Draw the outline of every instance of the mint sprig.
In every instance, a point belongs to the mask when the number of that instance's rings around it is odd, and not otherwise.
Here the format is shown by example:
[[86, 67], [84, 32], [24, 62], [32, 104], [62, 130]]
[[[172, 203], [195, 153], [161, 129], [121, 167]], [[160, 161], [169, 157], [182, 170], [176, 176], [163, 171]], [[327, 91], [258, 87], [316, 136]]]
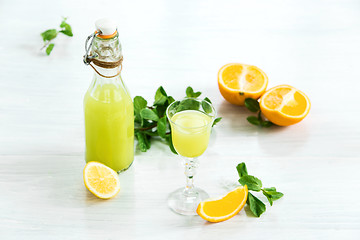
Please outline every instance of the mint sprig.
[[50, 55], [55, 45], [56, 44], [52, 43], [52, 40], [56, 38], [59, 32], [70, 37], [74, 36], [73, 35], [71, 26], [66, 22], [67, 18], [63, 18], [63, 20], [60, 25], [61, 30], [54, 29], [50, 29], [45, 31], [40, 34], [43, 39], [44, 45], [41, 49], [47, 48], [46, 49], [45, 51], [47, 55]]
[[[152, 106], [148, 106], [147, 100], [140, 96], [136, 96], [133, 101], [134, 107], [134, 111], [135, 137], [139, 143], [137, 145], [141, 152], [146, 152], [151, 146], [151, 141], [157, 138], [163, 139], [165, 143], [169, 145], [170, 150], [174, 153], [177, 154], [172, 143], [171, 133], [171, 129], [165, 113], [167, 107], [176, 100], [173, 97], [168, 95], [162, 86], [160, 86], [155, 93], [154, 102]], [[178, 112], [182, 109], [192, 109], [196, 110], [200, 108], [200, 103], [191, 99], [198, 97], [203, 93], [199, 92], [195, 92], [190, 86], [186, 90], [186, 97], [189, 98], [182, 101], [178, 104], [177, 108]], [[206, 113], [211, 113], [212, 109], [205, 104], [201, 105]], [[221, 120], [221, 117], [214, 119], [213, 126]], [[211, 103], [210, 99], [206, 97], [204, 100]]]
[[[252, 190], [250, 191], [262, 192], [269, 202], [271, 207], [273, 205], [273, 201], [280, 199], [284, 194], [280, 192], [277, 191], [275, 187], [266, 188], [262, 188], [262, 184], [261, 180], [253, 176], [249, 175], [247, 171], [246, 165], [243, 161], [242, 163], [238, 164], [236, 168], [240, 178], [239, 177], [239, 182], [242, 186], [247, 185], [249, 191]], [[266, 211], [266, 206], [261, 200], [256, 197], [250, 192], [248, 193], [247, 204], [248, 204], [250, 209], [254, 216], [259, 217]]]
[[251, 116], [247, 117], [247, 121], [252, 124], [258, 126], [267, 128], [273, 125], [275, 125], [271, 122], [263, 119], [261, 112], [260, 106], [258, 101], [254, 99], [250, 98], [246, 98], [245, 101], [245, 107], [252, 112], [257, 113], [257, 116]]
[[260, 190], [263, 192], [263, 193], [267, 198], [271, 206], [273, 205], [273, 201], [274, 201], [281, 198], [283, 195], [283, 193], [279, 192], [277, 192], [275, 187], [270, 187], [272, 188], [264, 188]]

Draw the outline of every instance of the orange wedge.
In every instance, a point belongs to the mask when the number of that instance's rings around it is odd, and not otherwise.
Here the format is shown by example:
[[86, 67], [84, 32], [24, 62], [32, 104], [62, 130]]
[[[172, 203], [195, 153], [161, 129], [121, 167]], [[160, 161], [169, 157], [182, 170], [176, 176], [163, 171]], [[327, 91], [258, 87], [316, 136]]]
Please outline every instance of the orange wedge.
[[299, 90], [291, 86], [287, 85], [282, 85], [269, 89], [261, 98], [260, 103], [260, 107], [262, 112], [267, 119], [277, 125], [282, 126], [288, 126], [299, 122], [306, 117], [309, 112], [311, 105], [309, 98], [305, 94]]
[[266, 74], [260, 69], [255, 66], [237, 63], [231, 63], [225, 65], [221, 67], [218, 73], [218, 84], [220, 92], [225, 99], [229, 102], [233, 104], [240, 105], [244, 105], [245, 98], [250, 98], [257, 99], [265, 92], [268, 82], [268, 78]]
[[115, 171], [103, 164], [98, 162], [93, 161], [87, 163], [85, 167], [83, 172], [84, 182], [87, 189], [96, 196], [103, 199], [108, 199], [113, 197], [117, 195], [120, 190], [120, 183], [118, 175]]
[[198, 205], [197, 212], [199, 216], [206, 220], [210, 222], [220, 222], [229, 219], [237, 214], [244, 206], [246, 202], [248, 193], [248, 189], [246, 185], [243, 187], [239, 187], [233, 190], [222, 197], [217, 199], [209, 199], [202, 202]]

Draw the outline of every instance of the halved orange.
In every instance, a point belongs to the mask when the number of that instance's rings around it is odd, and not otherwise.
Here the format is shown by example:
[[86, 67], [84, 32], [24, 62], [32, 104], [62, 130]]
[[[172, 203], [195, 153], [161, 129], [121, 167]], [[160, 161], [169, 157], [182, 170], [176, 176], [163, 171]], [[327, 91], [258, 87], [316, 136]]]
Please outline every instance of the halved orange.
[[92, 161], [87, 163], [84, 169], [83, 174], [84, 182], [87, 189], [96, 196], [103, 199], [108, 199], [113, 197], [117, 195], [120, 190], [120, 182], [117, 174], [114, 170], [99, 162]]
[[277, 125], [282, 126], [288, 126], [299, 122], [306, 117], [309, 112], [311, 105], [309, 98], [304, 93], [297, 89], [291, 86], [287, 85], [280, 85], [266, 91], [261, 98], [260, 103], [260, 107], [262, 112], [267, 119]]
[[220, 68], [218, 75], [218, 84], [220, 92], [225, 99], [229, 102], [233, 104], [240, 105], [244, 105], [245, 98], [250, 98], [257, 99], [265, 92], [268, 82], [268, 78], [266, 74], [260, 69], [255, 66], [245, 64], [235, 63], [229, 63]]
[[247, 200], [248, 190], [247, 185], [239, 187], [231, 191], [224, 196], [217, 199], [209, 199], [202, 202], [198, 205], [197, 212], [199, 216], [208, 221], [213, 222], [220, 222], [229, 219], [237, 214], [244, 206]]

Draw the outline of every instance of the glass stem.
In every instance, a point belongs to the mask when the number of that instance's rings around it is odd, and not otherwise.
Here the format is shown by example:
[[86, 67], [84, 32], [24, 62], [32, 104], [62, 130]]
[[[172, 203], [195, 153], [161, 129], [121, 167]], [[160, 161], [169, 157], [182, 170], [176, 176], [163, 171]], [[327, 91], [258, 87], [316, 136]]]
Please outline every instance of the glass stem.
[[186, 158], [184, 159], [185, 173], [184, 171], [186, 178], [186, 186], [184, 192], [185, 195], [189, 197], [196, 195], [196, 191], [194, 189], [194, 176], [196, 173], [196, 169], [198, 166], [198, 162], [196, 158]]

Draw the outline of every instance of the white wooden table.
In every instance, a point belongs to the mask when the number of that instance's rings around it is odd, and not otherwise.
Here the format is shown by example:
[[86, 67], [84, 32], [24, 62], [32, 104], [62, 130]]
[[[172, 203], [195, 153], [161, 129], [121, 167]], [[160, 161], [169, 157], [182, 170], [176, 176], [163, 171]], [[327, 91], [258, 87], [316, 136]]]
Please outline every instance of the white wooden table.
[[[359, 106], [360, 70], [360, 1], [312, 1], [308, 0], [288, 1], [215, 1], [144, 1], [29, 1], [13, 0], [0, 2], [0, 162], [0, 239], [266, 239], [360, 239], [360, 177], [360, 110]], [[85, 38], [94, 30], [93, 21], [108, 14], [118, 22], [124, 57], [123, 77], [133, 97], [140, 94], [152, 102], [155, 90], [162, 84], [168, 93], [176, 98], [184, 97], [185, 87], [190, 85], [211, 99], [223, 120], [214, 130], [208, 150], [202, 157], [196, 184], [205, 189], [214, 197], [226, 192], [226, 184], [237, 181], [236, 164], [246, 162], [250, 173], [259, 177], [266, 186], [275, 186], [286, 195], [276, 202], [259, 218], [253, 218], [247, 208], [228, 221], [211, 225], [198, 216], [188, 217], [177, 215], [167, 208], [166, 201], [168, 193], [183, 185], [185, 181], [179, 159], [160, 141], [155, 141], [150, 151], [142, 153], [137, 150], [134, 165], [120, 176], [122, 190], [116, 198], [106, 201], [98, 199], [88, 192], [83, 185], [82, 172], [84, 165], [84, 136], [82, 99], [92, 78], [93, 70], [82, 63]], [[307, 93], [312, 103], [311, 112], [304, 121], [294, 126], [260, 129], [247, 123], [246, 118], [251, 113], [240, 107], [232, 106], [223, 100], [217, 88], [217, 71], [224, 63], [239, 62], [257, 65], [269, 75], [269, 87], [284, 83], [292, 85]], [[48, 57], [38, 50], [42, 45], [41, 32], [59, 25], [63, 16], [67, 16], [75, 34], [73, 38], [58, 36], [52, 55]]]

